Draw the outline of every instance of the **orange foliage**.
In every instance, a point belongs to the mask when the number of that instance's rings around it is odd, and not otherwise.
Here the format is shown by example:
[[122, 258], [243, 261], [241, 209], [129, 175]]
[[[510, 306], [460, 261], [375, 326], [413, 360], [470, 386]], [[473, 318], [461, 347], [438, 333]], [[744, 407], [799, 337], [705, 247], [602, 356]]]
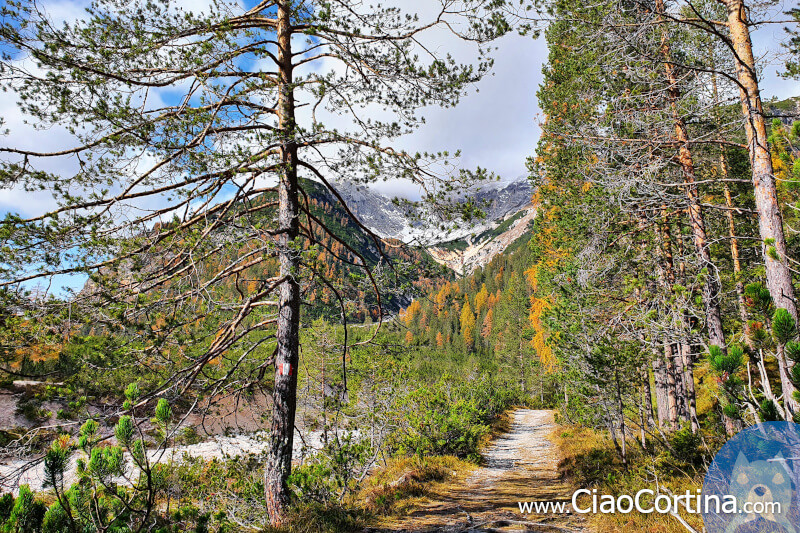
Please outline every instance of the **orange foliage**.
[[548, 342], [550, 334], [542, 321], [542, 317], [552, 305], [552, 301], [550, 295], [542, 296], [537, 294], [539, 288], [538, 284], [540, 269], [551, 270], [567, 255], [566, 251], [558, 247], [554, 241], [553, 234], [556, 228], [550, 224], [558, 214], [558, 209], [554, 206], [543, 215], [544, 228], [538, 233], [539, 244], [543, 247], [542, 259], [525, 271], [525, 277], [532, 290], [531, 305], [529, 315], [529, 321], [535, 333], [530, 343], [548, 373], [556, 370], [557, 362], [552, 349]]
[[465, 301], [461, 314], [461, 332], [466, 345], [471, 348], [474, 342], [474, 335], [476, 320], [468, 301]]
[[400, 311], [399, 316], [400, 320], [407, 326], [411, 324], [416, 316], [421, 310], [421, 305], [419, 300], [414, 300], [409, 306], [409, 307]]
[[487, 338], [491, 335], [492, 331], [493, 321], [493, 309], [490, 308], [486, 315], [482, 324], [481, 335], [483, 338]]

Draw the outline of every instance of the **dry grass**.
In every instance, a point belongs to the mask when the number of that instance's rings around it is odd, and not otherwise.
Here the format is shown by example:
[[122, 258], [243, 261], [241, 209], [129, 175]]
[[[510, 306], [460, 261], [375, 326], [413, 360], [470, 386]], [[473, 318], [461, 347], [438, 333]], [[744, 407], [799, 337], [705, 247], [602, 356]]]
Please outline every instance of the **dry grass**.
[[404, 516], [408, 511], [436, 498], [437, 495], [449, 493], [456, 485], [465, 479], [476, 468], [475, 464], [450, 456], [429, 457], [421, 458], [415, 456], [391, 459], [385, 467], [375, 472], [366, 482], [356, 499], [361, 502], [369, 513], [383, 517]]
[[491, 433], [486, 443], [498, 435], [506, 433], [511, 430], [513, 417], [512, 416], [513, 412], [519, 407], [512, 407], [504, 412], [496, 418], [493, 421], [491, 425]]
[[[633, 451], [629, 457], [629, 467], [627, 473], [614, 449], [613, 444], [609, 436], [591, 429], [577, 426], [559, 427], [550, 437], [559, 448], [563, 458], [559, 466], [562, 475], [578, 487], [597, 488], [599, 494], [618, 495], [623, 494], [635, 495], [641, 489], [657, 490], [650, 474], [659, 460], [639, 452], [634, 443], [629, 443], [628, 449]], [[687, 533], [687, 529], [674, 517], [655, 513], [646, 515], [635, 511], [629, 514], [604, 514], [588, 515], [592, 530], [598, 533]], [[701, 480], [696, 477], [678, 475], [659, 477], [659, 484], [662, 488], [675, 494], [684, 494], [688, 490], [692, 492], [701, 487]], [[696, 531], [702, 531], [702, 518], [698, 515], [690, 515], [684, 512], [682, 516]]]

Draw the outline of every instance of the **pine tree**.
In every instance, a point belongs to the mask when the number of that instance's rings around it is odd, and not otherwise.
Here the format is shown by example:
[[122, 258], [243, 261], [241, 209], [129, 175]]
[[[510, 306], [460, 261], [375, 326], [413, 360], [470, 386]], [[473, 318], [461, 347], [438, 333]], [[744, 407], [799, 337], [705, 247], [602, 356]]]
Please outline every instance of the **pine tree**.
[[[275, 366], [272, 389], [274, 406], [264, 478], [265, 496], [272, 523], [284, 522], [293, 444], [302, 296], [309, 279], [328, 278], [334, 273], [314, 268], [312, 255], [320, 251], [360, 267], [368, 285], [380, 292], [365, 258], [350, 245], [344, 222], [354, 223], [367, 233], [379, 257], [384, 252], [379, 238], [362, 225], [339, 195], [332, 180], [344, 176], [366, 182], [402, 176], [423, 187], [425, 200], [447, 221], [475, 210], [470, 202], [447, 201], [447, 193], [472, 180], [488, 177], [484, 171], [432, 176], [430, 162], [437, 161], [454, 171], [449, 153], [413, 155], [393, 148], [388, 141], [419, 126], [418, 109], [427, 105], [452, 106], [491, 66], [480, 45], [509, 30], [498, 3], [486, 0], [444, 1], [430, 22], [397, 8], [336, 1], [265, 0], [249, 6], [214, 1], [204, 13], [187, 13], [169, 3], [94, 0], [83, 19], [56, 28], [37, 2], [25, 0], [7, 6], [0, 30], [4, 41], [2, 87], [19, 95], [23, 110], [43, 128], [59, 124], [75, 135], [75, 144], [62, 151], [40, 152], [2, 146], [1, 187], [53, 191], [58, 207], [29, 219], [9, 213], [1, 223], [5, 252], [0, 282], [6, 289], [28, 280], [72, 273], [89, 273], [93, 283], [82, 303], [116, 328], [123, 326], [151, 347], [182, 346], [183, 324], [204, 324], [191, 344], [198, 351], [184, 358], [154, 350], [164, 365], [178, 364], [153, 394], [169, 390], [178, 397], [207, 379], [206, 364], [236, 350], [252, 356], [246, 364], [233, 363], [245, 376], [235, 382], [265, 381], [267, 367]], [[475, 64], [462, 64], [419, 44], [424, 33], [439, 26], [477, 44]], [[348, 219], [324, 221], [309, 208], [310, 184], [300, 177], [314, 179], [337, 198]], [[323, 299], [339, 304], [343, 320], [349, 315], [339, 286], [328, 279]], [[315, 236], [320, 230], [348, 250], [340, 257]], [[368, 106], [378, 106], [395, 115], [388, 120], [367, 120]], [[324, 122], [338, 114], [355, 127], [328, 127]], [[242, 291], [241, 277], [257, 280], [253, 292]], [[147, 321], [164, 319], [154, 341]], [[60, 165], [72, 172], [64, 176], [46, 171]], [[37, 64], [33, 71], [20, 59], [27, 56]]]

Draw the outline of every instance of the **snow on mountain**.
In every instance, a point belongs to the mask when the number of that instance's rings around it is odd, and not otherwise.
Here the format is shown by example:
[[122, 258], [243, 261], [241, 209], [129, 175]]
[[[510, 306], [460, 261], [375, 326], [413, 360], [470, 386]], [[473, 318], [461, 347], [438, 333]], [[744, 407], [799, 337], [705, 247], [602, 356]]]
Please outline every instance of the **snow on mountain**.
[[335, 182], [336, 189], [350, 208], [363, 224], [382, 237], [398, 239], [404, 242], [426, 245], [434, 260], [449, 267], [462, 276], [468, 274], [477, 267], [484, 265], [525, 233], [536, 214], [536, 210], [531, 204], [533, 189], [528, 180], [523, 177], [510, 182], [498, 182], [461, 192], [457, 199], [475, 198], [487, 217], [470, 224], [463, 224], [448, 231], [437, 229], [437, 224], [411, 219], [401, 206], [397, 205], [389, 198], [365, 185], [346, 181]]

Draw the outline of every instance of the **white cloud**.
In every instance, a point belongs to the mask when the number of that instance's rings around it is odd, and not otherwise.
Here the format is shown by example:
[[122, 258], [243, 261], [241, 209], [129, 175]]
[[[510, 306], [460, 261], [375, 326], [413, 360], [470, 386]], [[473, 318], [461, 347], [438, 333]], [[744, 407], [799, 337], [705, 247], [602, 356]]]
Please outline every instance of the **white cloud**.
[[[415, 133], [398, 140], [397, 145], [410, 151], [462, 150], [461, 164], [466, 168], [484, 167], [508, 180], [526, 174], [525, 160], [533, 154], [539, 133], [536, 116], [540, 113], [535, 96], [542, 79], [541, 68], [547, 57], [546, 43], [541, 39], [509, 35], [498, 41], [494, 69], [455, 109], [427, 108], [423, 113], [428, 123]], [[764, 96], [788, 97], [798, 94], [797, 81], [780, 79], [777, 75], [781, 62], [779, 42], [786, 38], [781, 25], [766, 25], [754, 35], [757, 51], [768, 59], [763, 81]], [[10, 144], [23, 148], [42, 150], [63, 148], [71, 144], [72, 139], [68, 132], [56, 127], [44, 132], [38, 132], [23, 124], [23, 119], [11, 98], [0, 99], [0, 114], [15, 134]], [[53, 206], [49, 193], [32, 194], [14, 190], [0, 190], [0, 211], [17, 211], [31, 216]], [[456, 39], [446, 32], [436, 30], [424, 38], [426, 47], [439, 52], [450, 52], [459, 60], [470, 61], [475, 46]], [[55, 20], [64, 20], [82, 13], [83, 1], [51, 1], [45, 4]], [[436, 3], [429, 0], [397, 0], [408, 12], [418, 12], [422, 18], [430, 13]], [[390, 195], [416, 196], [414, 188], [399, 182], [380, 182], [376, 188]], [[186, 10], [201, 11], [209, 4], [208, 0], [179, 0], [177, 5]], [[74, 169], [74, 163], [52, 162], [48, 170], [68, 172]], [[149, 97], [155, 99], [152, 105], [171, 97], [166, 91], [152, 91]], [[326, 121], [335, 126], [346, 126], [342, 118], [327, 117]], [[781, 17], [783, 7], [774, 8], [770, 16]]]

